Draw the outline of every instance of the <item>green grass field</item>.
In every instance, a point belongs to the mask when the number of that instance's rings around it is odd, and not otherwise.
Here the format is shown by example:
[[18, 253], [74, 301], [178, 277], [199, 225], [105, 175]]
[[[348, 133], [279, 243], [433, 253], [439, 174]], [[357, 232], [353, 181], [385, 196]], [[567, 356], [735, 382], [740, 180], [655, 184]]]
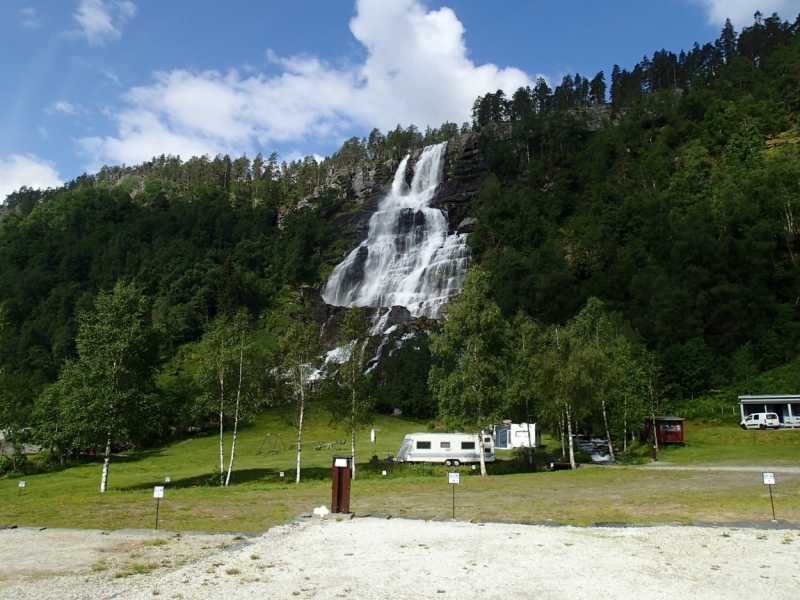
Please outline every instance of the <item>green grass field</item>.
[[[0, 478], [0, 525], [104, 528], [153, 528], [156, 507], [151, 488], [172, 478], [160, 507], [160, 527], [173, 530], [259, 531], [330, 501], [330, 471], [332, 454], [348, 452], [349, 445], [332, 450], [315, 450], [312, 444], [304, 446], [301, 485], [293, 484], [296, 453], [288, 448], [294, 430], [274, 411], [269, 411], [245, 426], [240, 432], [232, 486], [223, 489], [217, 485], [218, 439], [212, 434], [145, 450], [112, 457], [108, 493], [98, 494], [101, 461], [83, 463], [63, 470], [25, 477], [27, 485], [20, 496], [17, 478]], [[599, 521], [655, 522], [721, 521], [771, 518], [767, 491], [757, 472], [655, 471], [638, 467], [583, 467], [573, 472], [530, 472], [510, 453], [501, 452], [487, 479], [462, 466], [463, 481], [456, 491], [456, 517], [473, 519], [549, 520], [582, 525]], [[376, 448], [369, 441], [369, 430], [357, 435], [358, 479], [353, 483], [351, 508], [358, 514], [379, 513], [419, 517], [450, 516], [452, 497], [444, 476], [445, 468], [369, 463], [374, 450], [380, 458], [396, 453], [405, 434], [426, 429], [426, 423], [398, 417], [378, 417], [374, 426], [378, 431]], [[800, 431], [745, 431], [731, 427], [688, 426], [686, 447], [662, 449], [661, 461], [677, 465], [708, 464], [782, 466], [800, 466]], [[774, 492], [779, 517], [800, 522], [800, 475], [781, 475]], [[303, 438], [308, 441], [330, 442], [347, 436], [329, 429], [322, 414], [311, 414]], [[287, 449], [270, 454], [270, 441], [264, 442], [266, 434], [280, 435]], [[550, 450], [561, 454], [558, 442], [546, 439]], [[536, 462], [542, 465], [552, 456], [539, 452]]]

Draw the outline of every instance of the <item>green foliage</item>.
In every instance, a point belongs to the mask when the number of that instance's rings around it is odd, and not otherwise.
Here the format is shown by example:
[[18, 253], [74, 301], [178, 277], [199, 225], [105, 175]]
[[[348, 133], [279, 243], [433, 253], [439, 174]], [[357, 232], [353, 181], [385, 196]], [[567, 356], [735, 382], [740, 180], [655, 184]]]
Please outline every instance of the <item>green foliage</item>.
[[[250, 318], [245, 309], [241, 309], [232, 316], [224, 313], [216, 317], [210, 324], [201, 342], [206, 354], [195, 374], [195, 383], [198, 391], [195, 410], [197, 415], [206, 418], [212, 415], [217, 421], [219, 432], [220, 485], [228, 486], [234, 461], [236, 440], [239, 423], [267, 405], [274, 387], [271, 383], [271, 361], [266, 354], [253, 340]], [[233, 424], [233, 438], [229, 455], [228, 475], [225, 474], [225, 455], [224, 432], [226, 421]]]
[[431, 334], [431, 350], [436, 358], [428, 379], [429, 385], [439, 404], [439, 418], [453, 428], [461, 427], [471, 430], [479, 430], [501, 419], [505, 409], [503, 392], [505, 367], [508, 355], [508, 323], [503, 319], [498, 307], [489, 297], [489, 274], [478, 266], [468, 271], [462, 290], [447, 306], [447, 316], [441, 332]]
[[800, 352], [800, 312], [797, 302], [800, 178], [800, 150], [797, 143], [797, 80], [788, 75], [800, 72], [800, 37], [796, 25], [760, 17], [738, 36], [728, 25], [717, 42], [678, 55], [661, 50], [628, 71], [615, 67], [611, 80], [611, 105], [603, 105], [600, 97], [583, 96], [583, 78], [565, 79], [560, 96], [543, 86], [516, 92], [509, 101], [501, 90], [478, 99], [475, 113], [491, 172], [470, 211], [479, 221], [469, 240], [476, 260], [490, 272], [492, 294], [507, 319], [521, 311], [547, 324], [563, 324], [576, 315], [591, 296], [601, 299], [609, 311], [619, 315], [650, 351], [654, 351], [669, 395], [690, 397], [789, 362]]
[[347, 356], [340, 364], [328, 366], [328, 394], [327, 403], [330, 416], [330, 423], [333, 428], [344, 427], [354, 438], [356, 430], [370, 425], [373, 421], [374, 399], [371, 395], [371, 378], [365, 372], [365, 350], [369, 337], [369, 329], [360, 309], [352, 306], [346, 313], [340, 328], [340, 345], [347, 348]]
[[101, 292], [97, 297], [94, 311], [79, 314], [77, 344], [78, 360], [63, 364], [58, 380], [41, 396], [37, 410], [39, 422], [37, 436], [43, 445], [67, 453], [79, 448], [106, 448], [107, 456], [113, 444], [129, 444], [146, 439], [148, 435], [158, 430], [159, 419], [155, 381], [157, 367], [156, 339], [148, 321], [146, 300], [138, 287], [119, 281], [110, 292]]
[[422, 419], [433, 418], [438, 412], [436, 399], [432, 394], [428, 385], [428, 376], [432, 363], [429, 336], [415, 336], [405, 342], [403, 346], [380, 364], [376, 370], [376, 376], [372, 393], [376, 399], [376, 408], [383, 412], [390, 412], [395, 408], [401, 408], [403, 415]]
[[[154, 327], [160, 332], [161, 351], [168, 355], [183, 344], [200, 339], [206, 323], [222, 310], [232, 313], [244, 306], [254, 315], [266, 309], [284, 286], [317, 281], [323, 258], [320, 250], [332, 241], [334, 229], [329, 217], [338, 209], [338, 203], [326, 195], [297, 210], [289, 209], [278, 228], [278, 208], [292, 189], [288, 184], [285, 196], [275, 181], [270, 184], [275, 190], [271, 201], [261, 201], [258, 180], [246, 186], [247, 176], [233, 192], [217, 179], [186, 186], [194, 162], [174, 164], [175, 174], [167, 168], [141, 168], [148, 176], [134, 175], [113, 183], [109, 172], [101, 172], [96, 181], [87, 180], [48, 194], [47, 201], [34, 207], [28, 215], [10, 211], [0, 222], [0, 301], [8, 310], [13, 345], [0, 359], [14, 372], [24, 372], [35, 386], [54, 380], [62, 362], [76, 358], [77, 313], [90, 309], [98, 290], [108, 289], [121, 277], [136, 283], [152, 301]], [[154, 174], [175, 177], [178, 181], [156, 178]]]

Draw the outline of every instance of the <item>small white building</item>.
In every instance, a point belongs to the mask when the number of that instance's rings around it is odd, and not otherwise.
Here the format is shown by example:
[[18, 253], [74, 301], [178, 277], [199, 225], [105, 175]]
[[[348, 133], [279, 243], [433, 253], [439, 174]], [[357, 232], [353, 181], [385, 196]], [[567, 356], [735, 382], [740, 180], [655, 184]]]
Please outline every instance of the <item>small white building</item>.
[[496, 428], [494, 435], [494, 447], [500, 449], [532, 448], [537, 448], [541, 446], [541, 431], [537, 424], [533, 423], [531, 424], [523, 423], [519, 424], [511, 423], [505, 423]]
[[761, 413], [774, 413], [778, 415], [781, 423], [781, 427], [786, 428], [800, 427], [800, 394], [785, 394], [783, 395], [742, 395], [738, 396], [742, 423], [750, 414]]

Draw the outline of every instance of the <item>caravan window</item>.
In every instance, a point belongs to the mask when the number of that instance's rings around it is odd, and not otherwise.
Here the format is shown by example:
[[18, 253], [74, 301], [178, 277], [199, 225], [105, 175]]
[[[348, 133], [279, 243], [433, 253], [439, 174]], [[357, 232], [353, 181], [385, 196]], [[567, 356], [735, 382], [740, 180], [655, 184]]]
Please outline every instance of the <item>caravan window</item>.
[[416, 448], [420, 450], [423, 449], [431, 449], [431, 442], [429, 441], [417, 441], [417, 443]]
[[441, 442], [440, 445], [441, 448], [446, 449], [450, 449], [451, 445], [450, 446], [450, 442]]
[[491, 441], [492, 441], [490, 437], [486, 437], [485, 439], [484, 437], [484, 443], [491, 443]]
[[461, 449], [464, 450], [474, 450], [475, 448], [475, 442], [461, 442]]

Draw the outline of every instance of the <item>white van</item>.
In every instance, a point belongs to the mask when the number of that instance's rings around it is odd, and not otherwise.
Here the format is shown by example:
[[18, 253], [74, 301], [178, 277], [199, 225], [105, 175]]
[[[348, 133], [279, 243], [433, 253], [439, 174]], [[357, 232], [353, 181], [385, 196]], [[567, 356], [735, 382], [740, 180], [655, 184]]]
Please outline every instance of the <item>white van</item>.
[[[413, 433], [405, 436], [395, 461], [413, 463], [443, 463], [448, 466], [454, 466], [480, 462], [479, 438], [477, 434], [455, 433]], [[491, 462], [495, 461], [493, 442], [491, 435], [482, 432], [485, 462]]]
[[779, 417], [776, 413], [754, 413], [747, 416], [739, 425], [744, 429], [765, 429], [770, 428], [779, 429], [781, 425]]

